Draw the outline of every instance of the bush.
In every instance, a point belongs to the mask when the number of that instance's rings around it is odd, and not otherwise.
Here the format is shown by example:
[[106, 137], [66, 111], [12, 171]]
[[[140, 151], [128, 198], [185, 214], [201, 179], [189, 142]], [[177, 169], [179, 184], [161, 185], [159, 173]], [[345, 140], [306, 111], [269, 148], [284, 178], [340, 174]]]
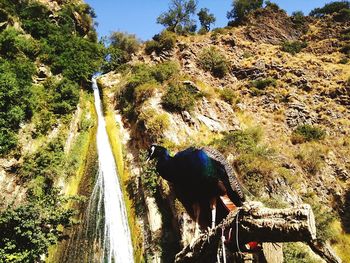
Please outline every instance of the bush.
[[320, 171], [324, 164], [324, 159], [323, 157], [325, 153], [324, 149], [322, 149], [319, 145], [313, 144], [309, 144], [311, 145], [306, 145], [300, 149], [300, 150], [296, 155], [296, 159], [298, 159], [302, 168], [307, 172], [312, 175], [315, 175]]
[[218, 145], [219, 149], [225, 152], [229, 152], [232, 150], [241, 153], [245, 153], [254, 151], [261, 140], [262, 138], [262, 130], [259, 128], [255, 127], [255, 128], [246, 129], [246, 130], [235, 131], [224, 134], [223, 138], [219, 140], [214, 141], [214, 145]]
[[286, 243], [284, 244], [283, 245], [283, 250], [284, 262], [289, 263], [318, 263], [319, 261], [311, 256], [309, 250], [306, 246], [301, 243]]
[[291, 140], [293, 144], [302, 143], [310, 141], [315, 141], [320, 140], [324, 138], [326, 134], [325, 131], [317, 127], [311, 125], [305, 124], [306, 125], [301, 125], [296, 128], [292, 135], [292, 136]]
[[305, 194], [302, 198], [303, 202], [310, 204], [314, 213], [317, 233], [317, 240], [324, 242], [325, 242], [334, 236], [334, 232], [332, 226], [333, 222], [335, 221], [336, 215], [330, 210], [328, 206], [324, 205], [318, 197], [318, 196], [311, 192]]
[[220, 78], [224, 77], [227, 74], [228, 70], [228, 64], [229, 64], [224, 55], [218, 50], [214, 47], [210, 47], [210, 48], [204, 50], [200, 53], [198, 61], [199, 66], [203, 69], [212, 73], [213, 76]]
[[195, 102], [197, 96], [190, 90], [185, 86], [181, 85], [177, 83], [172, 83], [167, 89], [166, 93], [162, 96], [162, 104], [164, 108], [170, 111], [190, 111], [193, 109]]
[[146, 132], [150, 139], [154, 142], [160, 142], [163, 137], [164, 133], [169, 127], [170, 125], [170, 121], [168, 115], [164, 113], [158, 114], [155, 110], [151, 109], [144, 109], [141, 113], [139, 117], [139, 120], [143, 122], [146, 129]]
[[341, 52], [348, 56], [350, 56], [350, 44], [346, 44], [341, 48]]
[[225, 89], [220, 90], [220, 95], [221, 99], [222, 99], [226, 102], [230, 104], [233, 104], [237, 98], [236, 94], [235, 93], [232, 89], [228, 88], [223, 88]]
[[147, 41], [146, 43], [146, 47], [145, 48], [146, 54], [150, 54], [154, 51], [158, 54], [159, 54], [164, 51], [168, 51], [172, 50], [175, 46], [176, 42], [176, 34], [172, 32], [165, 30], [159, 34], [155, 35], [151, 41]]
[[17, 145], [17, 136], [12, 130], [5, 128], [0, 128], [0, 156], [7, 153]]
[[[141, 179], [142, 185], [146, 192], [152, 196], [154, 196], [156, 193], [158, 189], [158, 185], [160, 185], [160, 176], [158, 176], [155, 165], [145, 165], [142, 170], [141, 173]], [[145, 151], [141, 151], [140, 156], [140, 161], [144, 164], [147, 158], [147, 152]], [[151, 163], [154, 164], [153, 160]]]
[[287, 52], [293, 55], [295, 55], [297, 53], [301, 52], [302, 49], [308, 46], [306, 42], [294, 41], [285, 41], [287, 42], [283, 42], [281, 48], [282, 51]]
[[6, 61], [0, 60], [0, 125], [1, 129], [0, 134], [0, 155], [8, 153], [11, 149], [15, 147], [17, 143], [17, 137], [15, 134], [18, 130], [21, 123], [30, 119], [32, 114], [31, 99], [31, 80], [34, 69], [33, 63], [23, 58], [19, 58], [10, 62]]
[[276, 80], [272, 78], [268, 78], [266, 79], [262, 79], [256, 80], [251, 82], [251, 85], [255, 88], [259, 90], [263, 90], [270, 86], [271, 86], [275, 87], [276, 85]]
[[53, 112], [56, 114], [60, 114], [62, 115], [70, 113], [75, 110], [79, 100], [79, 88], [78, 84], [74, 82], [67, 79], [63, 79], [58, 83], [56, 84], [55, 91], [52, 101]]
[[173, 61], [169, 61], [159, 64], [158, 64], [154, 67], [153, 72], [152, 74], [157, 81], [161, 83], [162, 83], [170, 79], [178, 74], [180, 69], [179, 64]]
[[158, 86], [158, 84], [154, 82], [147, 82], [147, 83], [137, 86], [134, 91], [135, 103], [138, 105], [144, 102], [144, 101], [152, 96], [156, 90]]

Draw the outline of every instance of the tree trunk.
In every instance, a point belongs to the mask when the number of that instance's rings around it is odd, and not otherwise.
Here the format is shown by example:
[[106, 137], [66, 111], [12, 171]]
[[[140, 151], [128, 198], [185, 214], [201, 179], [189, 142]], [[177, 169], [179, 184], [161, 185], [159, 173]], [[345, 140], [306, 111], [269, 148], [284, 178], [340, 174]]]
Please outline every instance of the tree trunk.
[[314, 215], [310, 206], [306, 204], [291, 208], [283, 209], [272, 209], [263, 207], [261, 203], [253, 202], [245, 203], [243, 207], [231, 212], [217, 227], [208, 233], [202, 234], [194, 243], [191, 248], [189, 245], [176, 255], [175, 262], [179, 263], [192, 262], [216, 262], [218, 248], [221, 242], [222, 232], [224, 232], [227, 239], [231, 229], [231, 238], [227, 245], [230, 248], [231, 252], [244, 250], [247, 243], [251, 241], [256, 241], [260, 243], [267, 242], [295, 242], [299, 241], [308, 242], [316, 238], [316, 231]]

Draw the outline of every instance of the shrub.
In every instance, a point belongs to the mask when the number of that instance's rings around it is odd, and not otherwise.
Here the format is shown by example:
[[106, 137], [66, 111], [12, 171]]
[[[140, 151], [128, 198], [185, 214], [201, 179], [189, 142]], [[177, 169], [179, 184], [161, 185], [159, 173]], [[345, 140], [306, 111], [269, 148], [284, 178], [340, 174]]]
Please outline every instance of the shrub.
[[145, 50], [146, 54], [150, 55], [151, 54], [153, 53], [151, 52], [157, 52], [157, 54], [159, 49], [160, 51], [159, 43], [157, 41], [153, 40], [150, 40], [145, 42]]
[[226, 102], [230, 104], [233, 104], [237, 98], [236, 94], [235, 93], [232, 89], [228, 88], [223, 88], [225, 89], [220, 90], [220, 95], [221, 99], [222, 99]]
[[340, 64], [347, 64], [349, 62], [349, 58], [345, 57], [343, 59], [342, 57], [339, 61]]
[[316, 127], [311, 125], [305, 124], [306, 125], [301, 125], [296, 128], [293, 133], [292, 136], [291, 140], [293, 144], [300, 143], [304, 143], [304, 142], [320, 140], [324, 138], [326, 134], [325, 131], [318, 127]]
[[134, 95], [136, 104], [140, 104], [153, 95], [158, 86], [158, 84], [154, 82], [147, 82], [147, 83], [137, 86], [134, 91]]
[[260, 128], [256, 127], [254, 128], [250, 128], [245, 130], [235, 131], [224, 134], [223, 138], [219, 140], [215, 140], [213, 143], [219, 147], [222, 151], [226, 152], [232, 150], [237, 151], [241, 153], [245, 152], [249, 152], [253, 151], [261, 140], [262, 138], [262, 131]]
[[268, 87], [271, 86], [275, 87], [276, 85], [276, 80], [272, 78], [268, 78], [266, 79], [261, 79], [253, 81], [251, 83], [252, 86], [259, 90], [263, 90]]
[[319, 146], [315, 144], [310, 144], [312, 145], [306, 145], [302, 148], [300, 150], [296, 155], [296, 159], [298, 159], [300, 163], [302, 168], [307, 172], [312, 175], [316, 174], [320, 171], [324, 164], [324, 159], [323, 157], [325, 153], [324, 149], [323, 149]]
[[283, 250], [284, 262], [289, 263], [318, 263], [319, 261], [311, 256], [309, 250], [306, 246], [301, 243], [286, 243], [284, 244], [283, 245]]
[[167, 89], [166, 93], [162, 96], [162, 104], [164, 108], [170, 111], [190, 111], [193, 109], [195, 102], [196, 98], [196, 94], [195, 94], [185, 86], [182, 85], [177, 83], [172, 83]]
[[179, 73], [180, 68], [178, 64], [179, 63], [177, 63], [173, 61], [170, 61], [159, 64], [157, 64], [154, 68], [152, 73], [154, 77], [158, 82], [163, 83], [163, 82], [168, 80], [175, 76]]
[[350, 44], [346, 44], [341, 48], [341, 52], [347, 55], [348, 56], [350, 56]]
[[131, 70], [132, 75], [131, 76], [128, 80], [128, 82], [127, 86], [130, 87], [134, 88], [139, 85], [144, 84], [144, 83], [154, 81], [153, 70], [153, 69], [151, 66], [141, 63], [140, 64], [134, 65]]
[[283, 42], [281, 48], [282, 51], [287, 52], [293, 55], [295, 55], [297, 53], [301, 52], [302, 49], [308, 46], [306, 42], [294, 41], [285, 41], [287, 42]]
[[155, 110], [151, 109], [147, 109], [142, 111], [139, 117], [139, 120], [143, 121], [144, 124], [148, 135], [153, 142], [159, 142], [163, 137], [164, 131], [165, 131], [169, 128], [170, 124], [169, 118], [167, 114], [163, 113], [159, 114]]
[[0, 128], [0, 156], [7, 153], [17, 145], [17, 136], [12, 130], [4, 128]]
[[[158, 176], [155, 165], [145, 165], [147, 166], [143, 166], [143, 168], [141, 172], [141, 180], [143, 187], [147, 193], [153, 196], [155, 195], [158, 189], [158, 185], [160, 185], [160, 176]], [[143, 164], [146, 160], [147, 156], [147, 152], [145, 151], [141, 151], [140, 156], [140, 160]], [[153, 160], [151, 163], [154, 164]]]
[[228, 70], [228, 62], [223, 54], [218, 50], [214, 47], [210, 47], [210, 48], [204, 50], [200, 53], [198, 63], [201, 68], [212, 73], [213, 76], [221, 78], [225, 76], [227, 74]]
[[70, 113], [74, 110], [75, 110], [77, 104], [79, 100], [79, 88], [78, 84], [74, 82], [67, 79], [63, 79], [56, 85], [55, 90], [54, 96], [52, 102], [53, 108], [53, 112], [56, 114], [66, 114]]
[[275, 164], [271, 158], [273, 155], [273, 150], [269, 149], [263, 144], [261, 144], [262, 134], [262, 130], [257, 127], [226, 133], [221, 139], [213, 141], [213, 144], [221, 151], [227, 154], [231, 153], [239, 156], [235, 162], [241, 174], [245, 186], [255, 195], [260, 196], [264, 187], [266, 180], [273, 172], [275, 168]]
[[147, 41], [145, 50], [147, 54], [151, 54], [154, 50], [157, 54], [159, 54], [164, 51], [168, 51], [172, 50], [175, 46], [176, 42], [176, 34], [167, 30], [163, 30], [160, 34], [155, 35], [151, 41]]

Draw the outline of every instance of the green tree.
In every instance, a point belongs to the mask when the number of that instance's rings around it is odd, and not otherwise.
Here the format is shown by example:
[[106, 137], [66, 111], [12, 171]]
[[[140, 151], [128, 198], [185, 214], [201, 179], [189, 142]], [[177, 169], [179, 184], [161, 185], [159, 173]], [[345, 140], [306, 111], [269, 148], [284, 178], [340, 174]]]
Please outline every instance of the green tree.
[[246, 17], [248, 13], [252, 11], [262, 7], [264, 1], [262, 0], [234, 0], [232, 4], [232, 10], [230, 10], [227, 14], [227, 18], [229, 19], [233, 19], [235, 22], [239, 23], [243, 21]]
[[129, 54], [133, 54], [137, 52], [140, 46], [140, 42], [134, 34], [130, 34], [121, 32], [113, 32], [109, 38], [110, 38], [110, 45], [126, 52]]
[[[132, 54], [135, 54], [139, 50], [140, 46], [140, 41], [135, 35], [122, 32], [113, 32], [109, 38], [109, 46], [107, 49], [105, 62], [103, 66], [103, 71], [106, 72], [118, 69], [122, 65], [131, 60]], [[107, 43], [108, 45], [108, 40]]]
[[196, 25], [195, 21], [190, 16], [194, 15], [197, 7], [197, 2], [194, 0], [172, 0], [168, 11], [161, 14], [157, 19], [157, 23], [164, 25], [170, 31], [177, 33], [181, 33], [194, 32], [196, 29]]
[[59, 194], [59, 190], [55, 188], [46, 192], [44, 196], [40, 199], [32, 200], [16, 208], [8, 207], [5, 211], [0, 213], [0, 262], [17, 263], [39, 262], [41, 255], [46, 254], [49, 246], [54, 244], [64, 237], [62, 229], [72, 225], [71, 217], [74, 214], [72, 209], [66, 209], [66, 200]]
[[208, 32], [210, 31], [210, 25], [215, 23], [216, 19], [214, 15], [215, 14], [209, 13], [209, 9], [205, 8], [202, 8], [197, 14], [200, 22], [201, 24], [202, 29], [203, 29]]
[[338, 13], [339, 12], [344, 9], [349, 9], [350, 7], [350, 2], [348, 1], [334, 1], [336, 2], [332, 2], [325, 4], [325, 6], [321, 8], [316, 8], [311, 11], [309, 15], [312, 16], [318, 17], [322, 17], [328, 14]]

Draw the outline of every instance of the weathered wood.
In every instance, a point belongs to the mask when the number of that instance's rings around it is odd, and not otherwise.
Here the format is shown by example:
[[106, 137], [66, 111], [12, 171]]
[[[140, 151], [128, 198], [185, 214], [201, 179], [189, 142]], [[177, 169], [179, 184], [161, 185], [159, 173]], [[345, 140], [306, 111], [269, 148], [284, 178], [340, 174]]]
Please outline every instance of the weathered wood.
[[184, 248], [181, 252], [176, 255], [175, 262], [179, 263], [190, 262], [216, 262], [216, 254], [220, 242], [223, 228], [227, 232], [232, 228], [232, 242], [228, 245], [232, 251], [237, 250], [237, 242], [241, 250], [243, 249], [245, 244], [251, 241], [264, 242], [290, 242], [303, 241], [307, 242], [316, 238], [316, 232], [314, 215], [310, 206], [306, 204], [291, 208], [283, 209], [271, 209], [263, 207], [261, 203], [252, 202], [250, 203], [245, 203], [244, 206], [230, 213], [225, 220], [214, 229], [208, 233], [202, 234], [194, 243], [192, 247], [188, 246]]
[[339, 263], [343, 262], [341, 260], [335, 253], [328, 243], [321, 242], [314, 240], [312, 240], [308, 242], [308, 244], [313, 251], [315, 253], [318, 255], [328, 263]]

